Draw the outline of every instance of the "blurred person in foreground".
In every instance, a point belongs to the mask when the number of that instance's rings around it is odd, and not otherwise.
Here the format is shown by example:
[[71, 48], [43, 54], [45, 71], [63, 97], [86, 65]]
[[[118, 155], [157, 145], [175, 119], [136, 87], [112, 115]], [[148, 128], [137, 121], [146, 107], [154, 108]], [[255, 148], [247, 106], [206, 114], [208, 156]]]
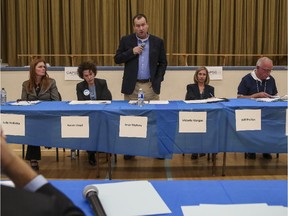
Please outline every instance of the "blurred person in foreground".
[[14, 183], [15, 187], [5, 186], [2, 182], [1, 187], [1, 216], [14, 216], [18, 215], [25, 216], [67, 216], [84, 216], [83, 211], [73, 204], [73, 203], [70, 199], [51, 184], [41, 175], [39, 175], [17, 155], [11, 149], [6, 142], [6, 139], [1, 129], [1, 172], [5, 175]]

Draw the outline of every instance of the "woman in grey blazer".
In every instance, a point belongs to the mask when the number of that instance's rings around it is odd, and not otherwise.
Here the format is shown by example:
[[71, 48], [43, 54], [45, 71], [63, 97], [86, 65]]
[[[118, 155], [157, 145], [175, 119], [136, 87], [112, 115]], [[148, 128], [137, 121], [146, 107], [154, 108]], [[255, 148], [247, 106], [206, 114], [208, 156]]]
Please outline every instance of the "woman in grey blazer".
[[[46, 61], [43, 59], [36, 59], [31, 62], [30, 68], [30, 76], [29, 80], [24, 81], [22, 85], [22, 91], [21, 100], [30, 101], [40, 100], [45, 101], [60, 101], [60, 95], [56, 85], [56, 81], [48, 76], [47, 72]], [[30, 160], [31, 166], [33, 169], [37, 170], [39, 169], [38, 160], [41, 160], [41, 155], [40, 146], [32, 146], [28, 145], [26, 156], [26, 160]]]

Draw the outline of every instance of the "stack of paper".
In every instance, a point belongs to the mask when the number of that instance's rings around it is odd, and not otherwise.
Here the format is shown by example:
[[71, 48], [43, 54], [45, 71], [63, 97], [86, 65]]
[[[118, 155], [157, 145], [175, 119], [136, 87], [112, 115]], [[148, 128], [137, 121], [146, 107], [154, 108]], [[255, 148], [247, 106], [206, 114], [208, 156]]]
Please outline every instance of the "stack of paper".
[[99, 192], [98, 196], [107, 215], [112, 216], [123, 216], [148, 215], [167, 214], [171, 212], [151, 183], [147, 181], [129, 181], [125, 182], [102, 184], [95, 184]]
[[111, 101], [103, 100], [83, 100], [85, 101], [72, 100], [72, 101], [68, 103], [71, 105], [77, 105], [82, 104], [80, 105], [85, 104], [111, 104]]
[[210, 204], [201, 204], [198, 206], [182, 206], [181, 208], [184, 216], [211, 216], [209, 215], [218, 216], [244, 216], [242, 215], [249, 216], [259, 216], [257, 215], [266, 216], [276, 215], [279, 216], [287, 216], [287, 207], [281, 206], [269, 206], [265, 203], [261, 203], [259, 204], [228, 204], [224, 205]]
[[10, 105], [17, 106], [25, 106], [34, 105], [40, 102], [39, 100], [35, 101], [22, 101], [14, 102], [10, 103]]
[[207, 103], [218, 102], [225, 101], [225, 99], [221, 98], [212, 97], [207, 99], [193, 100], [184, 100], [184, 102], [188, 104], [199, 103]]

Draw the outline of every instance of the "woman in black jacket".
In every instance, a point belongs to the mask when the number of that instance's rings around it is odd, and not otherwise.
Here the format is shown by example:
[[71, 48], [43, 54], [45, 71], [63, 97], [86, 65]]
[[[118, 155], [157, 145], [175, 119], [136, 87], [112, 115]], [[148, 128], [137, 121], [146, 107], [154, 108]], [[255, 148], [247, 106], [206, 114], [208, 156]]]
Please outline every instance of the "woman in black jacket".
[[[210, 79], [208, 71], [206, 67], [199, 67], [201, 68], [197, 69], [194, 75], [194, 84], [188, 84], [187, 86], [187, 90], [185, 98], [185, 100], [196, 100], [205, 99], [209, 98], [214, 97], [214, 87], [213, 87], [209, 85]], [[198, 159], [198, 153], [194, 153], [191, 155], [191, 159], [194, 160]], [[203, 154], [199, 154], [201, 158], [201, 156], [205, 156], [204, 152]]]

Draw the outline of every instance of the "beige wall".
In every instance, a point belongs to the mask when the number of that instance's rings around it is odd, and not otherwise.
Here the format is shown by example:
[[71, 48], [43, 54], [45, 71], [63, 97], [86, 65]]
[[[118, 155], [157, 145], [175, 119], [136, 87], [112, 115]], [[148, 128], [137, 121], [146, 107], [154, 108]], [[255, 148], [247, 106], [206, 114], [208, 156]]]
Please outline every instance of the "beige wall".
[[[167, 70], [166, 73], [164, 82], [162, 84], [160, 99], [165, 100], [183, 100], [186, 92], [186, 85], [193, 82], [193, 77], [195, 70]], [[211, 85], [215, 87], [215, 97], [235, 98], [237, 95], [237, 87], [242, 77], [252, 70], [223, 70], [223, 80], [217, 81], [211, 81]], [[1, 71], [1, 86], [5, 88], [7, 92], [7, 100], [10, 101], [18, 99], [21, 97], [22, 82], [28, 79], [29, 71]], [[49, 77], [56, 79], [57, 85], [63, 100], [76, 100], [76, 84], [80, 81], [64, 81], [64, 71], [48, 71]], [[122, 100], [124, 96], [120, 93], [121, 89], [122, 70], [100, 71], [99, 69], [97, 77], [106, 79], [114, 100]], [[278, 90], [280, 96], [288, 94], [288, 90], [287, 86], [288, 80], [288, 70], [274, 70], [272, 73], [276, 81]]]

